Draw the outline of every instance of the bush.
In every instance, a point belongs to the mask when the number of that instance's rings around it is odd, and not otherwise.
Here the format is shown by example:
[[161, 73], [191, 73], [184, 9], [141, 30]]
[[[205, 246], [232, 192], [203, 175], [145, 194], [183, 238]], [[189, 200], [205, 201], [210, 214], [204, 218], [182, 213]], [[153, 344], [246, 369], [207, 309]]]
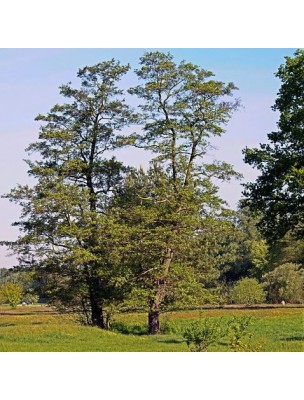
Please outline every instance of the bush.
[[217, 341], [221, 337], [223, 336], [223, 332], [220, 326], [220, 321], [216, 321], [209, 319], [205, 318], [193, 322], [187, 326], [183, 334], [183, 336], [186, 340], [187, 345], [190, 351], [195, 352], [206, 352], [209, 346]]
[[254, 334], [250, 329], [253, 323], [254, 319], [248, 316], [242, 317], [234, 317], [226, 321], [210, 319], [204, 318], [190, 323], [184, 330], [183, 336], [186, 340], [189, 350], [193, 352], [206, 352], [211, 344], [218, 342], [221, 338], [226, 338], [228, 341], [227, 345], [229, 350], [235, 352], [253, 352], [260, 351], [262, 347], [260, 343], [253, 342], [254, 338]]
[[265, 293], [261, 284], [254, 278], [244, 278], [235, 284], [232, 293], [232, 298], [234, 303], [246, 304], [246, 305], [263, 303], [266, 298]]
[[239, 318], [235, 317], [232, 320], [228, 321], [228, 327], [227, 331], [229, 339], [229, 343], [230, 349], [234, 352], [240, 352], [244, 351], [249, 352], [253, 352], [261, 350], [261, 344], [255, 344], [252, 342], [253, 334], [250, 330], [250, 326], [252, 325], [253, 321], [252, 317], [248, 317], [244, 316]]
[[30, 292], [26, 293], [25, 293], [22, 298], [22, 302], [25, 302], [27, 304], [33, 304], [38, 302], [39, 298], [39, 296], [33, 293], [28, 293]]
[[303, 291], [304, 279], [304, 273], [303, 269], [300, 269], [300, 265], [292, 263], [286, 263], [276, 268], [271, 272], [264, 275], [263, 280], [263, 285], [267, 293], [267, 299], [269, 302], [280, 303], [283, 301], [291, 303], [304, 303], [304, 295]]
[[20, 284], [11, 282], [6, 282], [8, 283], [3, 284], [0, 289], [0, 298], [1, 302], [6, 303], [8, 303], [12, 308], [16, 308], [19, 303], [21, 302], [22, 296], [22, 287]]

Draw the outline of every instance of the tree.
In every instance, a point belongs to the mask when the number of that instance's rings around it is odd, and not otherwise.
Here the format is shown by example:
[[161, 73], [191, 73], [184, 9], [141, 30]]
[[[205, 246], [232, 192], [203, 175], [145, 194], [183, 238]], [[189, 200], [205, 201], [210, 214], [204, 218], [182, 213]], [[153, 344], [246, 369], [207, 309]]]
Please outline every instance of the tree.
[[35, 273], [29, 268], [23, 269], [17, 268], [19, 267], [15, 267], [10, 269], [0, 269], [0, 284], [12, 283], [20, 285], [22, 288], [22, 301], [29, 303], [36, 303], [39, 299], [39, 293], [41, 292], [41, 288], [39, 286], [39, 282], [35, 278]]
[[265, 301], [265, 293], [261, 284], [254, 278], [243, 278], [234, 285], [232, 296], [234, 303], [240, 303], [248, 305], [261, 303]]
[[[193, 194], [191, 198], [180, 203], [181, 210], [176, 211], [172, 206], [178, 207], [173, 193], [170, 194], [169, 179], [165, 172], [158, 166], [154, 164], [145, 173], [142, 169], [133, 171], [126, 180], [117, 197], [113, 199], [113, 208], [128, 232], [128, 237], [124, 249], [124, 261], [127, 265], [132, 266], [133, 278], [133, 289], [123, 307], [148, 310], [154, 298], [158, 286], [163, 278], [163, 264], [159, 254], [165, 253], [168, 239], [174, 246], [174, 259], [170, 262], [169, 269], [163, 288], [163, 298], [159, 305], [158, 313], [172, 309], [197, 306], [208, 303], [218, 303], [218, 279], [221, 267], [233, 256], [236, 249], [231, 249], [231, 236], [234, 228], [229, 211], [219, 209], [219, 217], [207, 214], [202, 218], [200, 212], [203, 199], [210, 199], [210, 193]], [[173, 224], [179, 224], [179, 231], [171, 237]]]
[[278, 131], [268, 134], [269, 143], [260, 145], [259, 149], [244, 149], [245, 162], [258, 169], [261, 173], [255, 183], [246, 183], [244, 194], [247, 200], [245, 204], [254, 210], [259, 210], [264, 214], [259, 224], [260, 229], [270, 242], [283, 237], [288, 232], [292, 232], [295, 237], [303, 238], [304, 216], [304, 94], [304, 50], [297, 50], [293, 57], [286, 57], [286, 63], [279, 68], [276, 76], [280, 78], [282, 83], [277, 99], [273, 107], [273, 111], [279, 111], [280, 115], [278, 126]]
[[19, 303], [21, 302], [22, 296], [22, 286], [18, 283], [11, 282], [7, 282], [0, 287], [0, 301], [4, 303], [8, 303], [11, 307], [12, 308], [16, 308]]
[[208, 161], [207, 153], [210, 148], [210, 138], [224, 134], [224, 126], [238, 106], [238, 100], [228, 101], [236, 87], [231, 83], [226, 84], [212, 79], [212, 73], [190, 63], [183, 62], [176, 64], [171, 55], [159, 52], [149, 52], [140, 59], [140, 67], [136, 72], [139, 80], [144, 82], [128, 91], [140, 99], [142, 131], [132, 136], [133, 145], [150, 151], [155, 154], [148, 172], [127, 183], [125, 196], [131, 198], [132, 207], [126, 208], [125, 219], [130, 226], [136, 222], [136, 229], [142, 229], [141, 235], [135, 234], [137, 240], [133, 253], [144, 288], [148, 290], [148, 312], [149, 333], [154, 334], [159, 332], [159, 314], [169, 292], [171, 274], [177, 265], [184, 266], [199, 264], [203, 270], [204, 264], [199, 256], [200, 242], [215, 220], [222, 221], [223, 226], [230, 219], [223, 202], [218, 196], [213, 179], [227, 180], [238, 175], [228, 163]]
[[279, 266], [269, 273], [264, 275], [263, 280], [264, 289], [265, 289], [267, 293], [267, 297], [268, 301], [276, 303], [280, 303], [283, 301], [291, 303], [303, 303], [304, 301], [303, 286], [304, 288], [304, 270], [300, 268], [300, 265], [295, 264], [291, 263], [287, 263]]
[[270, 258], [271, 270], [280, 265], [292, 263], [293, 264], [298, 264], [304, 266], [304, 240], [294, 238], [290, 231], [283, 238], [275, 242], [270, 248]]
[[269, 260], [269, 247], [262, 235], [256, 227], [261, 217], [246, 207], [239, 207], [235, 216], [235, 229], [231, 231], [230, 237], [231, 241], [231, 246], [234, 246], [236, 255], [230, 258], [224, 268], [221, 275], [221, 279], [228, 282], [233, 282], [245, 277], [252, 277], [260, 279], [264, 273], [268, 271], [270, 267]]
[[116, 225], [112, 217], [107, 214], [107, 204], [114, 191], [120, 185], [127, 170], [116, 158], [106, 159], [105, 152], [117, 148], [117, 133], [131, 121], [131, 113], [122, 96], [123, 92], [117, 86], [117, 82], [129, 69], [128, 65], [124, 66], [113, 60], [86, 67], [79, 70], [80, 87], [76, 90], [70, 83], [60, 87], [60, 93], [69, 101], [62, 105], [55, 105], [47, 115], [40, 115], [35, 119], [43, 123], [40, 131], [39, 140], [29, 146], [28, 151], [39, 153], [38, 161], [27, 161], [29, 172], [37, 181], [34, 187], [20, 185], [11, 191], [6, 197], [22, 206], [21, 220], [15, 224], [20, 228], [22, 235], [12, 247], [19, 254], [21, 265], [29, 265], [35, 268], [41, 275], [48, 275], [48, 294], [52, 300], [76, 311], [82, 310], [90, 324], [103, 328], [108, 326], [105, 308], [122, 297], [127, 279], [127, 272], [121, 270], [117, 240], [124, 235]]

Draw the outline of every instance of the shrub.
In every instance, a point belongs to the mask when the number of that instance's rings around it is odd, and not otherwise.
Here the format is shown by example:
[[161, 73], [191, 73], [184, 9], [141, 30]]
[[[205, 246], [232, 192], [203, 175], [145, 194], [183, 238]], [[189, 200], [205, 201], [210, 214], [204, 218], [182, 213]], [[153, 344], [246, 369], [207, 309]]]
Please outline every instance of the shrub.
[[12, 308], [16, 308], [19, 303], [21, 302], [22, 296], [22, 287], [20, 284], [12, 282], [8, 282], [4, 284], [3, 284], [0, 289], [0, 296], [1, 302], [6, 303], [8, 303]]
[[303, 303], [304, 301], [303, 284], [304, 286], [304, 273], [303, 269], [300, 269], [300, 265], [292, 263], [286, 263], [276, 268], [271, 272], [264, 275], [263, 280], [263, 285], [267, 293], [267, 300], [271, 302], [278, 303], [283, 301], [291, 303]]
[[27, 292], [29, 293], [25, 293], [22, 298], [22, 301], [28, 304], [33, 304], [38, 302], [39, 298], [39, 296], [33, 293]]
[[251, 352], [259, 351], [261, 348], [261, 344], [253, 344], [252, 341], [253, 337], [253, 333], [249, 329], [253, 322], [252, 317], [248, 317], [244, 316], [239, 318], [235, 317], [232, 320], [228, 321], [228, 327], [227, 331], [229, 339], [229, 343], [230, 349], [234, 352], [238, 352], [242, 351]]
[[204, 318], [193, 322], [188, 325], [184, 331], [183, 336], [186, 340], [187, 345], [190, 351], [195, 352], [206, 352], [209, 346], [217, 341], [221, 337], [223, 336], [223, 332], [220, 326], [220, 321], [215, 321], [211, 319]]
[[234, 303], [239, 303], [248, 305], [252, 304], [256, 304], [264, 302], [266, 298], [265, 293], [261, 284], [254, 278], [244, 278], [235, 284], [232, 293], [232, 298]]

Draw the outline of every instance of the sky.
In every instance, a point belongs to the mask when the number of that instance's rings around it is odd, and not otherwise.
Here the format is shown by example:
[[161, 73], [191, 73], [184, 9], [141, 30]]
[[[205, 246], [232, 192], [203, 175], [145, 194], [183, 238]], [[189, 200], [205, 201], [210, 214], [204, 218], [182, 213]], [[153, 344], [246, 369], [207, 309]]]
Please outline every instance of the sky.
[[[130, 63], [133, 69], [137, 67], [139, 58], [147, 49], [132, 48], [78, 49], [51, 48], [47, 49], [3, 48], [0, 52], [0, 194], [6, 193], [18, 184], [32, 183], [27, 176], [27, 166], [23, 160], [28, 157], [24, 149], [38, 138], [39, 124], [33, 120], [38, 113], [45, 113], [55, 104], [64, 101], [59, 94], [58, 87], [62, 84], [70, 81], [77, 84], [76, 72], [79, 68], [113, 58], [125, 63]], [[278, 115], [271, 110], [280, 87], [280, 81], [274, 75], [280, 65], [284, 63], [284, 57], [293, 55], [295, 49], [287, 48], [260, 49], [254, 48], [225, 48], [207, 49], [181, 48], [171, 49], [161, 48], [160, 51], [170, 51], [177, 62], [187, 60], [215, 73], [215, 79], [225, 82], [233, 82], [239, 89], [235, 95], [241, 100], [242, 106], [232, 117], [223, 136], [213, 142], [217, 149], [211, 152], [210, 156], [233, 164], [236, 170], [244, 175], [243, 181], [220, 185], [220, 194], [234, 209], [241, 196], [242, 188], [241, 183], [253, 181], [258, 174], [249, 166], [244, 164], [242, 150], [246, 147], [256, 147], [267, 140], [267, 133], [275, 130]], [[10, 225], [17, 220], [21, 209], [4, 199], [0, 199], [0, 240], [15, 240], [18, 235], [18, 229]], [[129, 148], [119, 153], [118, 158], [130, 165], [138, 166], [148, 164], [148, 159], [144, 154]], [[16, 264], [15, 257], [7, 257], [8, 253], [3, 246], [0, 250], [0, 267], [10, 267]], [[134, 73], [129, 73], [122, 85], [131, 86], [135, 81]]]

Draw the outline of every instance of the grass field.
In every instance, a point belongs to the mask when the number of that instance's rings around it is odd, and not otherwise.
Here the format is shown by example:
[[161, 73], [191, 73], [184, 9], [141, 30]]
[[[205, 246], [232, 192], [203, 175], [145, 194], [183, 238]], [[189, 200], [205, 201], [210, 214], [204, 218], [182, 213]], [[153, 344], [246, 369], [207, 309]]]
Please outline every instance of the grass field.
[[[197, 311], [174, 312], [163, 315], [161, 321], [166, 333], [158, 336], [149, 336], [145, 334], [146, 314], [122, 314], [115, 317], [112, 331], [106, 332], [99, 329], [80, 325], [69, 315], [58, 314], [50, 308], [38, 306], [24, 306], [13, 310], [4, 307], [0, 308], [0, 352], [52, 352], [180, 352], [189, 351], [182, 335], [183, 327], [191, 321], [195, 320], [201, 316], [219, 319], [224, 323], [234, 316], [253, 316], [253, 322], [252, 329], [254, 342], [261, 345], [261, 351], [268, 352], [297, 352], [304, 351], [304, 308], [289, 308], [229, 309], [212, 309]], [[228, 351], [227, 339], [223, 338], [217, 343], [211, 346], [209, 351]]]

